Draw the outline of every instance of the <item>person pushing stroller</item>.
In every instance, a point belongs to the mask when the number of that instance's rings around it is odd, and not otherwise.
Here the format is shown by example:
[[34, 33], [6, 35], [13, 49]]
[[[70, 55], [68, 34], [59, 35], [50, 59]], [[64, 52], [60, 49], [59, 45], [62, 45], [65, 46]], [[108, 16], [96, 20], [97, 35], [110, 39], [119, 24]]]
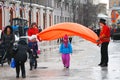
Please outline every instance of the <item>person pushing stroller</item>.
[[7, 25], [3, 31], [2, 30], [1, 37], [1, 42], [4, 46], [5, 53], [4, 54], [4, 59], [3, 59], [4, 61], [7, 57], [7, 61], [9, 65], [10, 64], [12, 56], [13, 56], [12, 51], [13, 45], [15, 41], [15, 38], [12, 27], [9, 25], [8, 26]]

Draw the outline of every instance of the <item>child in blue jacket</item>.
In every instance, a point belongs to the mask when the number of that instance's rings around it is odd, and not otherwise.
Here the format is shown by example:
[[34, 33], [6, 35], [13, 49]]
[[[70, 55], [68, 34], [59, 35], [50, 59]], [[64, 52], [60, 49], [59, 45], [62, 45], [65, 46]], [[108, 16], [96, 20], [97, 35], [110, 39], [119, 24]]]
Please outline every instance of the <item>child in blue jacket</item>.
[[68, 39], [68, 36], [66, 34], [63, 38], [63, 42], [61, 43], [60, 48], [59, 50], [62, 55], [62, 60], [64, 67], [69, 68], [70, 64], [70, 55], [72, 52], [72, 47]]
[[37, 67], [37, 62], [38, 54], [37, 56], [38, 47], [37, 43], [36, 38], [35, 36], [32, 36], [30, 42], [29, 41], [28, 45], [32, 52], [32, 56], [30, 56], [30, 70], [32, 70], [34, 64], [34, 69], [38, 68]]

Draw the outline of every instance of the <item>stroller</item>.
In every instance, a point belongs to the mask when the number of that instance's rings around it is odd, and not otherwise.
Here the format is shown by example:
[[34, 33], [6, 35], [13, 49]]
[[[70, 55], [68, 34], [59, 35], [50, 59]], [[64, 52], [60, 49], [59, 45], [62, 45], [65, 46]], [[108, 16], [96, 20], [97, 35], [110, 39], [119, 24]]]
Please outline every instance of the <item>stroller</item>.
[[6, 58], [6, 54], [7, 54], [3, 44], [1, 42], [0, 47], [0, 63], [3, 67], [3, 63], [7, 62]]

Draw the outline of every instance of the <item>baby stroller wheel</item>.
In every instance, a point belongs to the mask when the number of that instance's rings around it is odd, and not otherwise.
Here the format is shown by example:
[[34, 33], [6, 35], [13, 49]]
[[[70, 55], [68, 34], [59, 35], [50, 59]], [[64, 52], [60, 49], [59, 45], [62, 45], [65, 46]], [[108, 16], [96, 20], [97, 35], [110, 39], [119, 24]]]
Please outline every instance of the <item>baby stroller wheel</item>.
[[8, 65], [10, 65], [10, 60], [8, 60]]
[[2, 68], [3, 67], [3, 63], [4, 63], [2, 59], [1, 64]]

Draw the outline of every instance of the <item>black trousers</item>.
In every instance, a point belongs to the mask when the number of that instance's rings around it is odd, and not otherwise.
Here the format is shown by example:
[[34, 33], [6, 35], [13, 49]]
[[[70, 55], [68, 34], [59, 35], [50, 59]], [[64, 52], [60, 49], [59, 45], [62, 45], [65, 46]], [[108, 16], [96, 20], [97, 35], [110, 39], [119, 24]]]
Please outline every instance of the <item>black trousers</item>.
[[25, 69], [25, 62], [16, 62], [16, 76], [20, 76], [19, 75], [21, 69], [22, 76], [26, 76]]
[[33, 66], [35, 67], [33, 68], [37, 68], [37, 59], [36, 58], [32, 58], [31, 60], [30, 58], [30, 70], [31, 68], [32, 70]]
[[12, 52], [12, 46], [8, 48], [5, 48], [6, 54], [5, 58], [7, 58], [8, 62], [11, 62], [11, 58], [13, 57]]
[[101, 44], [101, 60], [100, 64], [108, 64], [108, 48], [109, 42], [105, 42]]
[[70, 43], [72, 43], [72, 37], [69, 38]]

